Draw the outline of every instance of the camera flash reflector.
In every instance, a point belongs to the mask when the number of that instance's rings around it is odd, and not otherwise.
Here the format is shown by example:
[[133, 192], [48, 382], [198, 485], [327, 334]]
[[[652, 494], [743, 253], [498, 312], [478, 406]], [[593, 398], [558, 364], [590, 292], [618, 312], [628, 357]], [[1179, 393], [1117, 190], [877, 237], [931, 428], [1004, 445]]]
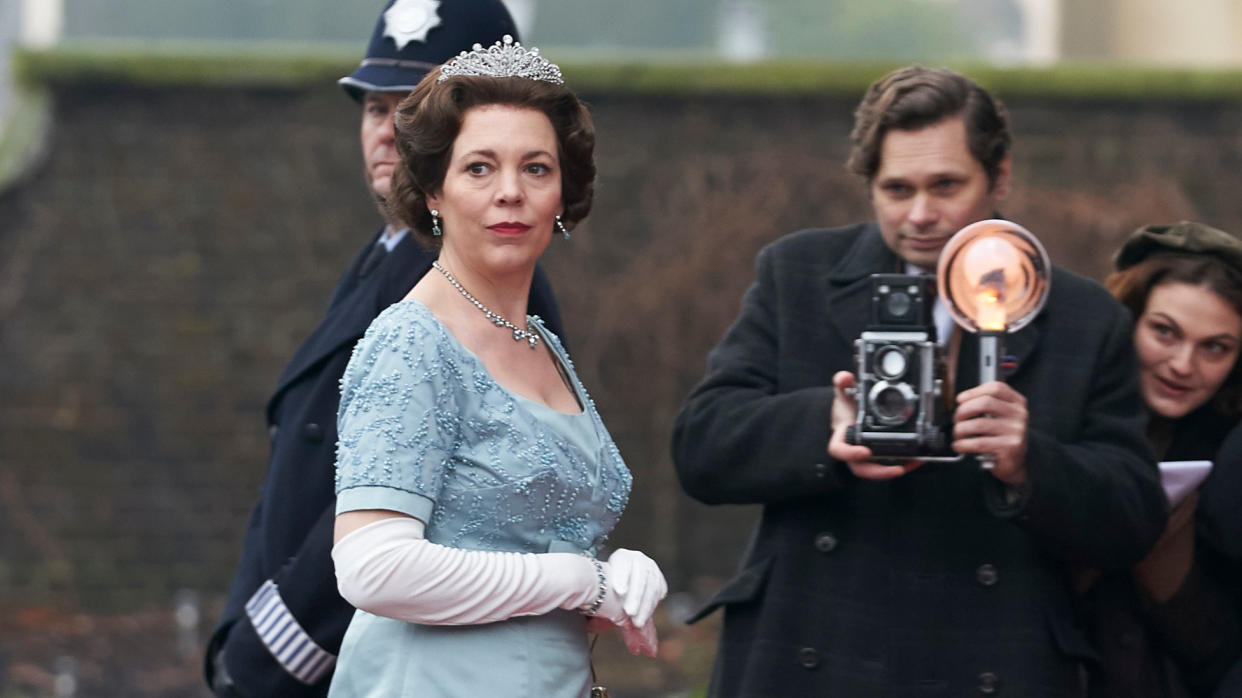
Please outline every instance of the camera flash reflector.
[[950, 239], [940, 257], [937, 279], [939, 293], [955, 322], [968, 331], [1015, 332], [1029, 323], [1039, 312], [1046, 301], [1050, 282], [1051, 266], [1047, 253], [1037, 238], [1023, 227], [1009, 221], [989, 218], [966, 226]]

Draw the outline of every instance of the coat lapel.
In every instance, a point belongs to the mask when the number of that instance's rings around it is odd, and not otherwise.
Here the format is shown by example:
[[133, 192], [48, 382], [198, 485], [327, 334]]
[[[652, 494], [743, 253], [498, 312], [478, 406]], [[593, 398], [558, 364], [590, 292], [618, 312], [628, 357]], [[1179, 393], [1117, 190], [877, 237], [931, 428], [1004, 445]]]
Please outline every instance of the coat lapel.
[[1023, 368], [1027, 365], [1040, 336], [1041, 318], [1037, 318], [1028, 325], [1015, 333], [1005, 335], [1002, 342], [1002, 363], [1012, 362], [1013, 368], [1008, 372], [1002, 371], [1001, 375], [1006, 381], [1012, 376], [1020, 374]]
[[346, 271], [341, 277], [332, 295], [328, 305], [329, 310], [343, 298], [351, 294], [353, 290], [360, 282], [360, 271], [366, 259], [374, 248], [380, 235], [384, 233], [385, 227], [382, 227], [358, 253]]
[[871, 285], [870, 275], [877, 272], [896, 271], [898, 267], [898, 258], [885, 244], [876, 226], [872, 223], [859, 237], [837, 264], [831, 268], [825, 278], [825, 324], [839, 335], [838, 340], [851, 348], [868, 323]]
[[[1032, 323], [1015, 333], [1005, 334], [1002, 338], [1000, 350], [1002, 367], [999, 373], [1001, 381], [1010, 382], [1011, 378], [1021, 374], [1028, 363], [1040, 337], [1040, 319], [1036, 318]], [[962, 342], [957, 364], [955, 392], [961, 392], [979, 384], [979, 340], [976, 334], [963, 331]], [[1012, 365], [1011, 369], [1004, 369], [1005, 364]]]
[[[277, 386], [268, 404], [269, 417], [282, 393], [302, 376], [345, 345], [351, 346], [361, 338], [375, 317], [389, 305], [402, 297], [430, 265], [435, 255], [426, 251], [408, 234], [369, 275], [360, 278], [358, 274], [359, 266], [375, 243], [375, 237], [363, 250], [339, 282], [325, 317], [298, 349], [280, 376]], [[414, 275], [408, 284], [399, 282], [410, 274]]]

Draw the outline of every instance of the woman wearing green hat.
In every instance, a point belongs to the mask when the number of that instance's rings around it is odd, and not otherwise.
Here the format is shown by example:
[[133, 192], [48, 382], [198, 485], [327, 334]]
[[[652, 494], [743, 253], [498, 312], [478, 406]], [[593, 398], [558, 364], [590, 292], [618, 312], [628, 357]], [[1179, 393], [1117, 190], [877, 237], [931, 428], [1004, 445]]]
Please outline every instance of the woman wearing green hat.
[[1106, 287], [1135, 314], [1134, 343], [1140, 366], [1140, 391], [1151, 415], [1147, 434], [1161, 467], [1172, 508], [1166, 531], [1146, 559], [1129, 572], [1106, 575], [1095, 583], [1086, 597], [1103, 668], [1092, 680], [1092, 696], [1110, 697], [1242, 696], [1242, 507], [1242, 428], [1237, 428], [1242, 407], [1242, 242], [1226, 233], [1198, 223], [1182, 222], [1170, 226], [1145, 226], [1136, 231], [1118, 253]]

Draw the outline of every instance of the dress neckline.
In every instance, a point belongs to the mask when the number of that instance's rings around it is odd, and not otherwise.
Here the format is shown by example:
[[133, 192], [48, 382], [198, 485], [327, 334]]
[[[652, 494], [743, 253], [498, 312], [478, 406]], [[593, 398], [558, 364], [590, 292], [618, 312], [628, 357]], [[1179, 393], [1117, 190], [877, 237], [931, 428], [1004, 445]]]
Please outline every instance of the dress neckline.
[[562, 355], [558, 344], [549, 340], [551, 336], [538, 316], [528, 315], [526, 319], [538, 332], [551, 353], [561, 371], [569, 380], [570, 386], [581, 408], [578, 412], [564, 412], [516, 392], [497, 380], [480, 357], [464, 345], [435, 314], [427, 305], [417, 298], [405, 298], [394, 304], [413, 303], [428, 315], [460, 351], [480, 367], [490, 381], [507, 395], [517, 400], [553, 415], [569, 418], [580, 418], [589, 415], [589, 401], [579, 381], [569, 365], [566, 357]]

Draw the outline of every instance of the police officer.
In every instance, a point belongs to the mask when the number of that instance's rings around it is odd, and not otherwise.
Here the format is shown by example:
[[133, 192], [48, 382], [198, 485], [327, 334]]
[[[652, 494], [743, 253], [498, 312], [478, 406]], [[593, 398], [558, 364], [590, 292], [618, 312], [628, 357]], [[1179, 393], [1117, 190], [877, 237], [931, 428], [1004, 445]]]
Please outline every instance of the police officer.
[[[217, 696], [261, 697], [325, 696], [342, 639], [354, 609], [338, 595], [331, 556], [334, 510], [334, 469], [339, 382], [354, 346], [377, 314], [404, 296], [429, 268], [436, 255], [420, 246], [400, 222], [386, 215], [382, 204], [389, 191], [391, 173], [399, 158], [394, 148], [392, 120], [395, 108], [427, 72], [476, 43], [487, 45], [517, 31], [501, 0], [389, 0], [376, 26], [365, 56], [358, 69], [338, 82], [363, 107], [360, 133], [367, 185], [386, 221], [372, 236], [339, 281], [322, 322], [301, 345], [280, 376], [266, 411], [272, 443], [266, 479], [249, 521], [242, 552], [223, 615], [208, 644], [205, 666], [206, 680]], [[550, 329], [563, 337], [559, 314], [545, 275], [537, 269], [531, 290], [529, 312], [540, 315]]]

